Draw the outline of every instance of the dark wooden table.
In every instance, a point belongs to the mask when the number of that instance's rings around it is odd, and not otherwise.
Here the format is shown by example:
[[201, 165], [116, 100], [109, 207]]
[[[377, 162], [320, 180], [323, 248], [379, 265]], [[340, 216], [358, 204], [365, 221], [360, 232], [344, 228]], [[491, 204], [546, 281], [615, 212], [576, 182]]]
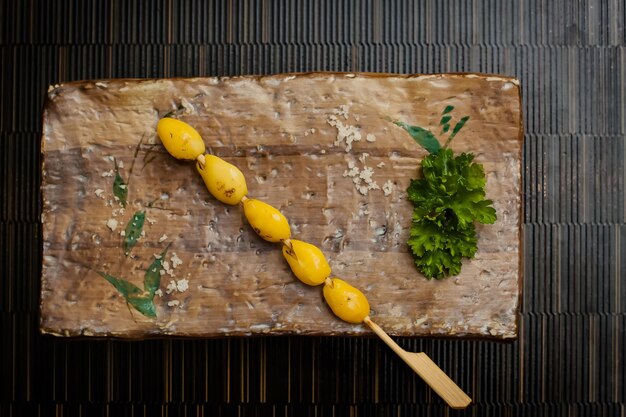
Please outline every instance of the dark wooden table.
[[[24, 2], [0, 1], [1, 107], [0, 136], [0, 416], [41, 415], [227, 415], [360, 416], [423, 415], [623, 415], [626, 405], [626, 322], [626, 215], [625, 211], [626, 7], [622, 1], [524, 1], [516, 2], [414, 1], [196, 2], [182, 6], [173, 1], [146, 1], [141, 7], [120, 1], [34, 1]], [[464, 412], [453, 412], [377, 339], [329, 337], [264, 337], [194, 340], [173, 339], [132, 342], [112, 340], [71, 340], [39, 335], [39, 291], [42, 258], [40, 176], [41, 109], [49, 84], [82, 79], [135, 77], [150, 78], [303, 72], [312, 70], [411, 73], [470, 72], [500, 73], [521, 79], [525, 135], [523, 161], [525, 281], [518, 340], [506, 342], [477, 340], [398, 338], [404, 349], [428, 352], [476, 401]]]

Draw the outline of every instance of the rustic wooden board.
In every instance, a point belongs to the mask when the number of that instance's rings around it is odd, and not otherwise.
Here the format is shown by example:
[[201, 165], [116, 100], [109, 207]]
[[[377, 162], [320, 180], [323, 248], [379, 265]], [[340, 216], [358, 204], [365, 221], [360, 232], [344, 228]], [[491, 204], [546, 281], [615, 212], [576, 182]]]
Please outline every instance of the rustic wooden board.
[[[371, 302], [373, 319], [393, 335], [481, 336], [507, 339], [516, 336], [521, 279], [520, 214], [520, 155], [522, 142], [519, 85], [515, 79], [468, 74], [434, 75], [303, 74], [251, 77], [156, 80], [110, 80], [72, 83], [51, 87], [44, 113], [43, 233], [44, 239], [41, 296], [41, 331], [64, 336], [89, 335], [132, 338], [168, 335], [199, 337], [258, 334], [370, 334], [364, 326], [347, 324], [335, 318], [323, 302], [320, 288], [306, 287], [293, 277], [277, 246], [260, 240], [245, 222], [239, 207], [224, 206], [208, 194], [193, 164], [171, 159], [155, 137], [157, 119], [179, 107], [180, 118], [198, 129], [209, 151], [240, 167], [248, 179], [249, 194], [280, 208], [292, 224], [293, 237], [318, 245], [326, 254], [335, 274], [363, 290]], [[493, 225], [479, 226], [479, 249], [475, 259], [465, 262], [461, 275], [440, 281], [424, 279], [416, 270], [406, 245], [412, 210], [404, 191], [426, 153], [401, 129], [385, 120], [385, 116], [435, 130], [444, 106], [453, 105], [455, 117], [470, 115], [470, 120], [451, 146], [456, 151], [473, 151], [488, 173], [487, 197], [493, 199], [499, 220]], [[167, 244], [183, 263], [160, 281], [164, 296], [156, 299], [157, 319], [150, 319], [127, 307], [119, 293], [95, 271], [100, 270], [141, 285], [145, 269]], [[390, 196], [377, 189], [362, 196], [344, 173], [350, 160], [360, 167], [363, 153], [379, 186], [390, 180], [395, 184]], [[135, 210], [147, 210], [146, 233], [127, 259], [122, 253], [120, 233]], [[326, 121], [344, 105], [348, 117], [338, 116], [343, 123], [358, 127], [363, 137], [348, 153], [344, 145], [336, 146], [337, 129]], [[130, 206], [121, 214], [112, 194], [112, 157], [123, 163], [120, 174], [128, 180]], [[170, 280], [189, 279], [189, 290], [168, 294], [164, 291]], [[115, 232], [106, 225], [110, 218], [120, 222]], [[364, 139], [368, 133], [376, 136], [373, 142]]]

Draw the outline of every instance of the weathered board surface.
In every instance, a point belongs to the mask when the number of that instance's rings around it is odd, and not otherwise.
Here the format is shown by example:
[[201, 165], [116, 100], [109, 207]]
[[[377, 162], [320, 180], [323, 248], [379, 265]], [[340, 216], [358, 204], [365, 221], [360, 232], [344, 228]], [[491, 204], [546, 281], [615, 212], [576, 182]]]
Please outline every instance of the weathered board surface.
[[[210, 196], [192, 163], [177, 161], [168, 155], [155, 136], [156, 121], [165, 114], [178, 108], [178, 117], [197, 128], [211, 152], [240, 167], [248, 179], [249, 195], [279, 207], [291, 222], [293, 237], [318, 245], [326, 254], [334, 274], [362, 289], [370, 301], [373, 319], [392, 335], [481, 336], [499, 338], [515, 338], [521, 285], [520, 190], [521, 117], [519, 84], [515, 79], [468, 74], [419, 76], [322, 73], [252, 77], [157, 80], [109, 80], [65, 84], [51, 87], [44, 112], [43, 153], [43, 265], [41, 295], [41, 331], [64, 336], [88, 335], [133, 338], [164, 336], [207, 337], [255, 334], [370, 334], [364, 326], [347, 324], [335, 318], [324, 303], [320, 288], [307, 287], [293, 277], [277, 245], [261, 241], [246, 223], [239, 206], [225, 206]], [[427, 280], [416, 271], [406, 245], [412, 209], [404, 191], [426, 153], [402, 129], [387, 121], [388, 117], [438, 131], [441, 113], [446, 105], [454, 106], [453, 117], [471, 116], [469, 121], [450, 146], [456, 151], [472, 151], [485, 168], [488, 177], [487, 194], [494, 202], [498, 217], [496, 224], [478, 227], [479, 249], [475, 259], [465, 262], [461, 275], [439, 281]], [[162, 297], [155, 297], [158, 318], [150, 320], [127, 306], [119, 292], [96, 272], [101, 271], [141, 285], [145, 269], [170, 242], [168, 261], [174, 252], [183, 263], [161, 278]], [[351, 162], [359, 168], [372, 167], [376, 184], [394, 183], [391, 193], [386, 197], [381, 189], [362, 195], [344, 173]], [[128, 257], [123, 256], [121, 231], [136, 210], [146, 210], [145, 234]], [[336, 145], [337, 131], [327, 120], [343, 109], [347, 114], [337, 116], [343, 124], [357, 127], [363, 137], [347, 152], [345, 144]], [[128, 183], [129, 206], [121, 214], [112, 192], [113, 157], [121, 164], [120, 174]], [[187, 291], [167, 293], [168, 282], [186, 279], [190, 282]], [[111, 218], [119, 224], [111, 231]]]

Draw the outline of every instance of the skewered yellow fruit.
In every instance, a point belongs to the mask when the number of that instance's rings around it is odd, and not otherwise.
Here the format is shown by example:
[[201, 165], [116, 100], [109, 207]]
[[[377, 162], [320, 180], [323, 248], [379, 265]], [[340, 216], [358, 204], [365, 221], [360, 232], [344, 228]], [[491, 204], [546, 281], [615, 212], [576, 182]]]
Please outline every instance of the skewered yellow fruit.
[[186, 123], [176, 119], [166, 117], [159, 120], [157, 127], [157, 132], [160, 139], [167, 150], [172, 156], [178, 159], [189, 160], [194, 160], [200, 155], [204, 154], [205, 150], [205, 145], [199, 133], [192, 127]]
[[280, 242], [278, 241], [289, 239], [291, 234], [289, 224], [287, 220], [280, 211], [269, 205], [259, 200], [253, 199], [245, 199], [243, 202], [244, 213], [248, 221], [258, 235], [265, 240], [272, 242]]
[[327, 281], [323, 289], [323, 294], [326, 301], [335, 315], [346, 322], [353, 323], [361, 323], [369, 314], [370, 308], [368, 300], [361, 291], [342, 280], [337, 278], [333, 278]]
[[237, 167], [213, 155], [206, 154], [202, 157], [198, 158], [197, 169], [204, 181], [210, 193], [221, 202], [232, 205], [238, 204], [247, 193], [248, 191], [244, 175]]
[[322, 284], [326, 278], [330, 275], [331, 269], [323, 254], [320, 249], [313, 245], [299, 240], [289, 239], [290, 245], [284, 245], [282, 250], [283, 254], [295, 276], [304, 283], [308, 285], [314, 286]]

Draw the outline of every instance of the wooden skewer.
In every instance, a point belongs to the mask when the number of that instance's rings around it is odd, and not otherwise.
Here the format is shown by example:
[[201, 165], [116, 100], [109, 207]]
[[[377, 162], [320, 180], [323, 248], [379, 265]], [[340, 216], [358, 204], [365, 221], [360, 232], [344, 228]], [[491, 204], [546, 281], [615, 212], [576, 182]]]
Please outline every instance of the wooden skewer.
[[472, 401], [470, 397], [453, 381], [423, 352], [416, 353], [407, 351], [403, 349], [381, 328], [368, 317], [363, 320], [405, 363], [406, 363], [437, 393], [451, 408], [458, 409], [466, 408]]

